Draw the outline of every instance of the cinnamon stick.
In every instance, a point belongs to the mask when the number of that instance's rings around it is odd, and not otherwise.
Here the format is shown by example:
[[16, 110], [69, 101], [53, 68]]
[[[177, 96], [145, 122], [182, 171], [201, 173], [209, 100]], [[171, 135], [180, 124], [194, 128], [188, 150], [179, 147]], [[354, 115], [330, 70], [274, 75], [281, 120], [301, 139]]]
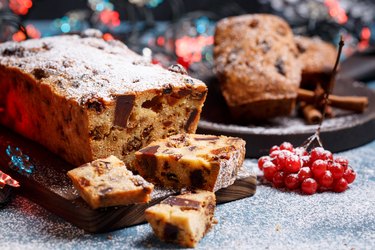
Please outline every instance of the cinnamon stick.
[[305, 119], [308, 124], [319, 124], [322, 118], [322, 113], [317, 109], [316, 109], [314, 105], [305, 103], [306, 102], [301, 102], [300, 106]]
[[[347, 110], [358, 112], [363, 112], [368, 105], [368, 99], [367, 97], [359, 96], [345, 96], [329, 95], [328, 101], [330, 106], [334, 107]], [[316, 101], [316, 98], [314, 92], [312, 91], [307, 90], [303, 89], [299, 89], [298, 91], [298, 95], [297, 100], [312, 104]]]

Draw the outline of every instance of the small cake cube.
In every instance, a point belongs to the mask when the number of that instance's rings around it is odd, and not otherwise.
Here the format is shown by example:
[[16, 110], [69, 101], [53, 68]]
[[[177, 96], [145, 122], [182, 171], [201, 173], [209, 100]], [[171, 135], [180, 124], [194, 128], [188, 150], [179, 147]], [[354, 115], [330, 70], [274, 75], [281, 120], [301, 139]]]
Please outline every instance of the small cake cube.
[[245, 141], [239, 138], [231, 137], [209, 135], [191, 134], [179, 134], [153, 142], [146, 147], [136, 152], [136, 168], [143, 177], [151, 182], [158, 184], [165, 187], [180, 188], [196, 188], [211, 191], [215, 191], [233, 184], [236, 178], [238, 171], [243, 163], [245, 155]]
[[153, 190], [153, 184], [147, 182], [140, 175], [133, 175], [133, 173], [127, 169], [123, 161], [120, 160], [114, 156], [109, 156], [108, 158], [96, 160], [69, 171], [67, 174], [71, 179], [75, 187], [83, 199], [94, 209], [101, 207], [135, 204], [136, 203], [145, 203], [150, 201], [150, 195]]
[[199, 241], [209, 230], [216, 221], [214, 218], [214, 213], [216, 202], [215, 194], [211, 192], [202, 190], [198, 190], [189, 192], [176, 196], [171, 196], [160, 203], [149, 208], [145, 212], [146, 219], [150, 224], [155, 234], [163, 241], [175, 243], [187, 247], [195, 247]]

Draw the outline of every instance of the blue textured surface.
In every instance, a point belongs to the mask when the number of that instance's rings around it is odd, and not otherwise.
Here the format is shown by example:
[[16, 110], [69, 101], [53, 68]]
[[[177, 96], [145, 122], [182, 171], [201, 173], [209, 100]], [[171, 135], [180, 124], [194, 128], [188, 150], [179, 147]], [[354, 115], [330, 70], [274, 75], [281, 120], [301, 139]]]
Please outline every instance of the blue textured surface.
[[[339, 194], [329, 192], [310, 196], [306, 196], [296, 193], [277, 190], [266, 185], [260, 185], [255, 196], [238, 201], [217, 206], [216, 217], [219, 222], [199, 244], [198, 249], [210, 249], [236, 247], [242, 249], [252, 248], [257, 249], [313, 248], [330, 249], [352, 249], [375, 248], [375, 149], [375, 140], [373, 143], [340, 154], [348, 158], [358, 174], [357, 179], [346, 192]], [[119, 249], [142, 248], [171, 248], [175, 246], [160, 243], [153, 235], [150, 227], [146, 224], [120, 230], [107, 234], [90, 235], [50, 213], [39, 206], [21, 197], [17, 197], [6, 209], [0, 211], [0, 249], [101, 249], [108, 248]], [[255, 160], [246, 160], [247, 167], [256, 166]]]
[[[218, 206], [215, 215], [219, 222], [198, 245], [198, 249], [213, 249], [235, 247], [239, 249], [304, 249], [308, 248], [321, 249], [375, 249], [375, 140], [367, 145], [338, 154], [348, 158], [352, 166], [357, 172], [357, 179], [346, 192], [339, 194], [329, 192], [308, 196], [301, 195], [296, 193], [277, 190], [266, 185], [259, 185], [256, 195], [252, 197]], [[154, 248], [174, 248], [175, 246], [161, 243], [153, 235], [150, 227], [146, 224], [120, 230], [107, 234], [90, 235], [66, 222], [33, 203], [21, 197], [16, 197], [8, 207], [0, 211], [0, 249], [109, 249]], [[246, 160], [245, 165], [250, 168], [256, 166], [256, 160]], [[371, 87], [375, 88], [375, 83], [371, 83]]]

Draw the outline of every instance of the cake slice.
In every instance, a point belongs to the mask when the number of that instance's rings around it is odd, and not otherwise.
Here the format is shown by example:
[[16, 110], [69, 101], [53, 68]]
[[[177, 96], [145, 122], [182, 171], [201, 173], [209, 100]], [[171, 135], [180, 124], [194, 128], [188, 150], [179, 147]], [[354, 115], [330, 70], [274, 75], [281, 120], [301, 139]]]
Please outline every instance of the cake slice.
[[195, 247], [200, 240], [209, 230], [215, 222], [214, 213], [216, 203], [216, 199], [214, 193], [206, 191], [198, 190], [191, 192], [185, 193], [181, 195], [169, 197], [160, 203], [149, 208], [145, 212], [146, 219], [150, 224], [155, 234], [163, 241], [175, 243], [187, 247]]
[[18, 43], [8, 42], [0, 44], [0, 123], [43, 145], [69, 162], [76, 166], [110, 155], [114, 155], [125, 162], [128, 168], [132, 169], [135, 152], [154, 140], [183, 132], [193, 133], [195, 132], [207, 91], [205, 84], [188, 76], [183, 68], [177, 65], [165, 69], [160, 66], [151, 64], [129, 49], [121, 41], [105, 41], [100, 36], [100, 32], [85, 32], [82, 36], [74, 35], [67, 35], [29, 40]]
[[132, 172], [128, 170], [123, 162], [114, 156], [109, 156], [108, 158], [96, 160], [69, 171], [68, 175], [71, 179], [75, 187], [83, 199], [94, 209], [101, 207], [135, 204], [136, 203], [145, 203], [150, 201], [150, 195], [153, 190], [153, 185], [144, 180], [141, 176], [132, 174]]
[[136, 152], [136, 167], [139, 173], [147, 180], [165, 187], [180, 188], [188, 187], [214, 191], [229, 186], [235, 181], [237, 173], [243, 163], [245, 155], [245, 141], [240, 138], [221, 136], [194, 134], [179, 134], [153, 142], [146, 147]]

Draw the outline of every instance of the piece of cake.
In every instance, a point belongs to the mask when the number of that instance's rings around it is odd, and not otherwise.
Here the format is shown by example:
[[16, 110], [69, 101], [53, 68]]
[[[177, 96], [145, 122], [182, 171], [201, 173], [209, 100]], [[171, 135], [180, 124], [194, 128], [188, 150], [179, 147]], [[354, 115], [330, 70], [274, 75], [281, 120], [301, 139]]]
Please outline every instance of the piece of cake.
[[237, 174], [243, 163], [245, 155], [245, 141], [239, 138], [231, 137], [209, 135], [193, 134], [179, 134], [153, 142], [146, 147], [136, 152], [136, 167], [139, 173], [146, 179], [152, 182], [165, 187], [180, 188], [188, 187], [214, 191], [232, 185], [236, 178]]
[[145, 212], [146, 219], [150, 224], [155, 234], [163, 241], [175, 243], [187, 247], [195, 247], [200, 240], [209, 230], [215, 222], [214, 213], [216, 202], [214, 193], [206, 191], [198, 190], [195, 191], [176, 196], [171, 196], [160, 203], [149, 208]]
[[112, 154], [124, 161], [131, 169], [134, 159], [134, 152], [156, 139], [183, 132], [193, 133], [195, 132], [207, 91], [205, 84], [188, 76], [182, 66], [176, 65], [166, 69], [148, 62], [132, 51], [119, 41], [104, 41], [97, 32], [85, 32], [82, 36], [74, 35], [66, 35], [25, 41], [20, 43], [10, 42], [0, 44], [0, 112], [0, 123], [31, 139], [40, 143], [69, 162], [77, 166]]
[[153, 184], [147, 182], [140, 175], [133, 175], [133, 173], [127, 169], [124, 163], [115, 156], [109, 156], [108, 158], [96, 160], [69, 171], [67, 174], [71, 179], [75, 187], [78, 191], [81, 197], [94, 209], [102, 207], [125, 205], [140, 203], [145, 203], [150, 201], [150, 195], [153, 190]]
[[316, 84], [319, 83], [325, 85], [329, 82], [332, 70], [335, 64], [337, 54], [335, 46], [331, 44], [324, 41], [317, 37], [310, 38], [310, 37], [299, 36], [295, 36], [294, 40], [298, 48], [299, 56], [302, 66], [302, 75], [301, 86], [312, 89], [315, 89]]
[[286, 22], [277, 16], [265, 14], [254, 14], [225, 18], [217, 23], [214, 41], [215, 68], [221, 84], [221, 90], [224, 97], [234, 119], [243, 122], [265, 119], [290, 114], [294, 107], [301, 78], [301, 67], [298, 57], [298, 53], [291, 28]]

